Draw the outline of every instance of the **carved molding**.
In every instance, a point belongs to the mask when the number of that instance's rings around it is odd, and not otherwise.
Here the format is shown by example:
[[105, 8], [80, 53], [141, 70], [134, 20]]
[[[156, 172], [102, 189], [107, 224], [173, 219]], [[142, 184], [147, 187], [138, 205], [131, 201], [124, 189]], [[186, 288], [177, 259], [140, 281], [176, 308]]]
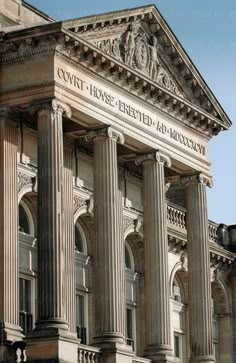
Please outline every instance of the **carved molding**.
[[183, 186], [187, 186], [190, 184], [202, 184], [211, 188], [213, 187], [213, 184], [212, 177], [204, 174], [202, 173], [197, 173], [195, 174], [182, 176], [180, 180], [180, 181]]
[[85, 138], [87, 142], [94, 141], [94, 139], [101, 138], [109, 138], [121, 144], [124, 144], [125, 138], [124, 140], [124, 135], [120, 132], [109, 126], [108, 127], [100, 129], [94, 130], [89, 131], [85, 137]]
[[135, 164], [138, 166], [144, 162], [149, 161], [158, 162], [162, 163], [168, 167], [170, 168], [171, 166], [171, 161], [170, 157], [164, 154], [159, 151], [156, 151], [156, 152], [145, 154], [142, 155], [137, 157], [135, 161]]
[[38, 101], [34, 103], [29, 105], [29, 111], [31, 114], [35, 114], [33, 113], [37, 112], [41, 115], [43, 115], [45, 111], [58, 112], [65, 115], [67, 118], [71, 118], [72, 116], [72, 111], [70, 106], [54, 98], [52, 99], [48, 98], [50, 99], [46, 99], [38, 100]]
[[25, 186], [30, 185], [32, 186], [32, 191], [36, 191], [36, 182], [37, 178], [27, 174], [20, 171], [18, 171], [18, 192], [20, 192]]
[[110, 38], [101, 39], [93, 41], [94, 44], [104, 52], [114, 57], [118, 60], [150, 77], [154, 82], [158, 83], [170, 91], [182, 97], [182, 95], [175, 81], [163, 64], [158, 53], [160, 49], [157, 37], [149, 32], [144, 28], [149, 26], [141, 20], [137, 20], [128, 24], [120, 36], [114, 38], [111, 33]]
[[134, 219], [130, 217], [126, 216], [124, 216], [123, 219], [123, 231], [125, 232], [129, 227], [134, 225]]
[[[168, 107], [168, 111], [191, 127], [195, 128], [211, 137], [217, 134], [224, 129], [230, 126], [229, 121], [221, 121], [219, 114], [215, 111], [215, 107], [211, 102], [215, 104], [215, 100], [209, 101], [209, 99], [201, 89], [197, 92], [196, 88], [201, 86], [196, 85], [194, 77], [188, 69], [184, 62], [179, 65], [188, 71], [181, 70], [181, 75], [186, 73], [187, 81], [193, 88], [193, 91], [199, 94], [201, 101], [199, 108], [175, 94], [168, 94], [169, 90], [157, 82], [153, 82], [149, 76], [150, 81], [146, 80], [139, 71], [139, 75], [134, 68], [128, 70], [125, 61], [123, 68], [121, 61], [114, 57], [112, 58], [103, 52], [99, 53], [99, 49], [95, 46], [82, 39], [76, 37], [73, 33], [69, 34], [59, 26], [54, 31], [53, 35], [43, 34], [36, 34], [23, 40], [21, 36], [7, 39], [3, 39], [0, 49], [0, 59], [2, 63], [14, 62], [35, 56], [54, 52], [56, 56], [65, 57], [68, 62], [79, 63], [97, 72], [102, 76], [107, 78], [111, 77], [113, 82], [117, 82], [120, 86], [128, 88], [130, 92], [134, 93], [139, 91], [139, 97], [144, 98], [159, 108], [164, 108]], [[165, 49], [168, 48], [161, 36], [157, 36], [159, 44], [165, 44]], [[176, 50], [173, 53], [175, 64], [180, 58]], [[165, 83], [165, 76], [162, 81]], [[220, 115], [225, 119], [225, 116]]]
[[82, 198], [81, 196], [75, 195], [74, 194], [73, 199], [74, 213], [80, 208], [85, 206], [87, 205], [86, 203], [86, 199]]

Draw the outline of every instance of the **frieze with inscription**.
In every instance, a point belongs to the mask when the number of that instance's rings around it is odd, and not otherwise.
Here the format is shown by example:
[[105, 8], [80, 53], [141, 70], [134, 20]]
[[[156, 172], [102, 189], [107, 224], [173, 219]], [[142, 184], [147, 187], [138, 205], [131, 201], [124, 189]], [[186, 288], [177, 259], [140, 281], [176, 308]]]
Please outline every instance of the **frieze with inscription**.
[[199, 139], [194, 140], [194, 138], [190, 137], [176, 127], [168, 125], [170, 124], [163, 121], [154, 113], [149, 113], [145, 111], [135, 103], [128, 102], [125, 98], [98, 85], [91, 79], [87, 77], [83, 78], [81, 73], [76, 74], [75, 71], [69, 71], [59, 67], [57, 69], [57, 75], [58, 79], [69, 86], [73, 86], [77, 91], [90, 99], [94, 99], [108, 108], [113, 110], [113, 112], [131, 120], [138, 124], [142, 124], [151, 129], [159, 136], [175, 142], [183, 147], [203, 156], [206, 156], [206, 147], [197, 140]]

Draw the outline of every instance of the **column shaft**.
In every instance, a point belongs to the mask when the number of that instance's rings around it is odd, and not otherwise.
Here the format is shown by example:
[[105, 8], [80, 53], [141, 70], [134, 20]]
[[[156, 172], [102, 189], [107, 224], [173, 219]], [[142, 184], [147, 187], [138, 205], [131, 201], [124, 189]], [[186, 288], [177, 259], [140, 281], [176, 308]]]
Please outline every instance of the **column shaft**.
[[38, 222], [38, 274], [39, 278], [38, 285], [39, 313], [39, 325], [45, 323], [49, 325], [51, 324], [67, 326], [65, 319], [64, 295], [65, 291], [64, 280], [65, 268], [65, 250], [63, 238], [63, 204], [62, 189], [63, 171], [64, 167], [63, 162], [63, 142], [62, 119], [62, 110], [53, 111], [50, 107], [39, 111], [38, 124]]
[[19, 296], [18, 281], [19, 277], [18, 264], [19, 253], [18, 236], [18, 191], [17, 168], [17, 157], [18, 139], [17, 124], [10, 121], [4, 111], [0, 118], [0, 203], [1, 207], [0, 220], [0, 305], [0, 319], [2, 323], [0, 332], [1, 342], [19, 340], [21, 336], [19, 325]]
[[189, 294], [189, 307], [190, 329], [190, 336], [191, 358], [191, 362], [214, 362], [213, 353], [212, 326], [211, 292], [210, 275], [209, 239], [208, 230], [208, 220], [206, 194], [206, 184], [199, 182], [190, 182], [187, 187], [187, 213], [188, 251]]
[[120, 342], [124, 341], [124, 321], [125, 302], [124, 279], [124, 242], [122, 236], [122, 208], [120, 194], [118, 188], [118, 178], [117, 147], [116, 140], [111, 137], [99, 136], [94, 139], [94, 153], [95, 157], [94, 176], [94, 184], [95, 188], [94, 192], [95, 208], [96, 238], [95, 266], [96, 276], [96, 299], [95, 303], [96, 309], [96, 319], [97, 337], [107, 341]]
[[72, 333], [76, 331], [75, 303], [76, 286], [75, 283], [75, 250], [74, 227], [74, 221], [73, 198], [73, 146], [65, 145], [64, 150], [64, 214], [65, 256], [65, 303], [66, 319], [69, 324], [69, 329]]
[[167, 235], [166, 212], [165, 187], [164, 170], [164, 162], [156, 160], [146, 160], [143, 164], [144, 186], [144, 231], [145, 265], [146, 319], [147, 355], [152, 356], [154, 360], [159, 355], [171, 354], [170, 327], [170, 312], [168, 266], [168, 244]]

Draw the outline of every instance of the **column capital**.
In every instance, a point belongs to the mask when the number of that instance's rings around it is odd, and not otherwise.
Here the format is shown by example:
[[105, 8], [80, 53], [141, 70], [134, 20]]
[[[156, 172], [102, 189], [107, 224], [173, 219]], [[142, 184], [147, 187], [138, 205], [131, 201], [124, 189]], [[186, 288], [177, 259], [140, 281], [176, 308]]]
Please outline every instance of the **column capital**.
[[0, 120], [10, 120], [16, 122], [20, 121], [19, 120], [19, 111], [17, 111], [17, 108], [13, 106], [0, 106]]
[[196, 173], [187, 175], [183, 175], [180, 180], [180, 181], [183, 186], [187, 186], [191, 184], [200, 184], [210, 187], [208, 188], [212, 188], [213, 186], [213, 181], [211, 176], [205, 174], [200, 172], [201, 173]]
[[122, 133], [110, 126], [108, 126], [106, 127], [94, 130], [89, 130], [85, 137], [85, 138], [87, 142], [94, 141], [96, 140], [94, 139], [108, 138], [113, 140], [121, 144], [124, 144], [125, 139], [123, 133]]
[[152, 161], [153, 163], [157, 162], [162, 163], [168, 167], [170, 168], [171, 166], [171, 161], [170, 157], [158, 150], [157, 150], [153, 152], [140, 155], [136, 158], [135, 163], [138, 166], [143, 163], [148, 161]]
[[29, 107], [29, 111], [32, 115], [33, 114], [36, 112], [41, 116], [44, 112], [50, 110], [48, 111], [61, 112], [62, 116], [64, 113], [67, 118], [71, 118], [72, 116], [72, 111], [70, 106], [54, 98], [49, 98], [47, 99], [43, 99], [31, 104]]

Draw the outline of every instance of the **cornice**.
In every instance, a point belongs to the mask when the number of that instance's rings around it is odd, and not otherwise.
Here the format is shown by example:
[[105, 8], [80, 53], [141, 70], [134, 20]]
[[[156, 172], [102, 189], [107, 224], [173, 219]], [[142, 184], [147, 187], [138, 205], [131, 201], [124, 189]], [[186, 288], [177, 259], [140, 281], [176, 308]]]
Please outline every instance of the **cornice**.
[[186, 90], [189, 87], [192, 95], [201, 108], [202, 108], [216, 117], [221, 117], [226, 129], [230, 127], [231, 122], [220, 105], [210, 89], [179, 42], [162, 16], [154, 5], [147, 6], [139, 8], [125, 10], [77, 19], [75, 19], [63, 22], [63, 26], [77, 34], [83, 35], [92, 30], [101, 31], [112, 26], [130, 23], [140, 20], [149, 23], [153, 35], [157, 38], [163, 54], [166, 60], [173, 65], [173, 70], [176, 70], [176, 74], [180, 74], [184, 81]]
[[[169, 113], [183, 123], [203, 134], [209, 138], [228, 128], [221, 120], [197, 106], [169, 91], [160, 85], [156, 83], [136, 70], [131, 68], [110, 56], [91, 44], [69, 31], [65, 29], [60, 30], [58, 23], [50, 24], [53, 29], [53, 35], [49, 31], [50, 27], [48, 25], [43, 33], [41, 28], [40, 33], [27, 31], [28, 37], [22, 39], [22, 33], [18, 31], [18, 37], [9, 34], [4, 41], [0, 43], [1, 48], [0, 55], [0, 62], [4, 64], [11, 63], [33, 57], [36, 55], [61, 54], [68, 59], [96, 73], [101, 77], [114, 83], [131, 93], [146, 101], [150, 104], [161, 110]], [[37, 26], [35, 29], [39, 30]]]

